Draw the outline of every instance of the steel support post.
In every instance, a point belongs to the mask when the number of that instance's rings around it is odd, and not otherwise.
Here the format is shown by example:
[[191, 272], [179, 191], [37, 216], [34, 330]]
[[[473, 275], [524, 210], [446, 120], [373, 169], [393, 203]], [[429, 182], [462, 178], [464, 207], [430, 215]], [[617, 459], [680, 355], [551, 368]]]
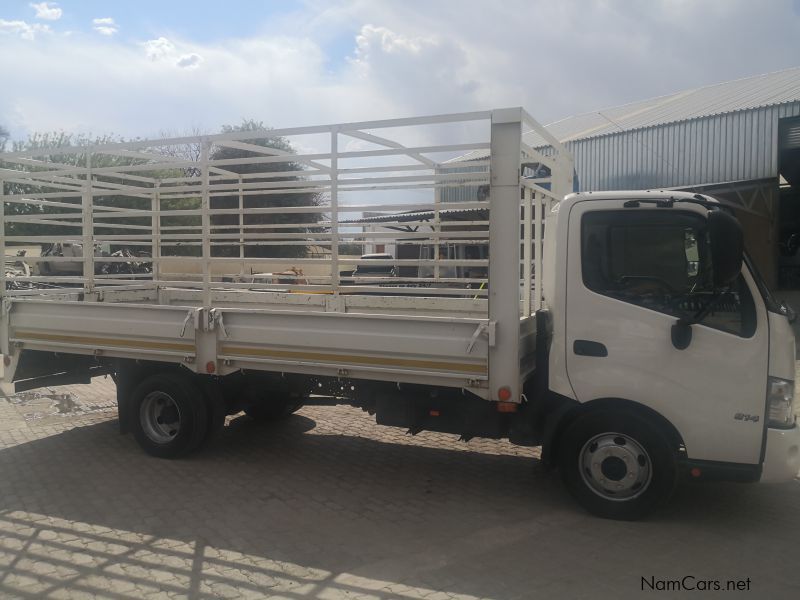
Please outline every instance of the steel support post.
[[338, 295], [340, 286], [339, 263], [339, 217], [338, 194], [338, 129], [334, 128], [331, 132], [330, 162], [331, 170], [330, 174], [331, 182], [330, 196], [331, 210], [331, 283], [334, 295]]
[[0, 286], [0, 304], [1, 304], [6, 294], [6, 287], [7, 281], [5, 265], [6, 265], [6, 251], [5, 238], [6, 234], [5, 211], [5, 181], [0, 178], [0, 256], [2, 256], [3, 264], [3, 273], [2, 286]]
[[[8, 325], [10, 305], [6, 305], [6, 287], [7, 283], [6, 270], [6, 258], [5, 231], [6, 227], [5, 218], [5, 181], [0, 178], [0, 253], [3, 263], [3, 275], [0, 287], [0, 355], [0, 375], [5, 380], [6, 369], [5, 365], [6, 355], [10, 354]], [[1, 393], [6, 390], [0, 390]]]
[[84, 291], [87, 296], [94, 292], [95, 280], [94, 248], [93, 202], [92, 157], [91, 153], [87, 149], [86, 158], [86, 172], [82, 196], [82, 240]]
[[[439, 285], [440, 273], [440, 235], [441, 231], [440, 210], [442, 188], [438, 184], [438, 180], [434, 179], [434, 207], [433, 230], [432, 234], [433, 240], [433, 249], [434, 271], [433, 275], [437, 285]], [[434, 172], [435, 176], [439, 174], [439, 170], [437, 167]]]
[[211, 271], [210, 216], [209, 212], [210, 208], [210, 180], [209, 157], [211, 143], [206, 138], [201, 145], [201, 154], [200, 158], [202, 182], [202, 195], [201, 208], [202, 230], [202, 254], [203, 276], [203, 306], [207, 307], [211, 307]]
[[493, 111], [491, 122], [489, 278], [488, 304], [489, 308], [489, 319], [495, 323], [495, 343], [489, 350], [489, 377], [490, 399], [498, 401], [498, 389], [509, 387], [511, 401], [520, 402], [521, 393], [519, 357], [520, 303], [520, 178], [522, 109], [504, 109]]
[[[535, 211], [534, 220], [534, 242], [535, 246], [534, 255], [534, 294], [533, 311], [535, 312], [541, 309], [542, 305], [542, 287], [541, 283], [543, 246], [543, 214], [544, 194], [538, 192], [534, 192], [533, 210]], [[529, 295], [530, 292], [530, 284], [527, 289]], [[530, 265], [528, 267], [530, 271]]]
[[152, 212], [151, 222], [153, 239], [151, 255], [152, 259], [152, 278], [156, 286], [160, 285], [157, 283], [161, 278], [161, 272], [160, 268], [161, 258], [161, 218], [160, 213], [161, 209], [160, 196], [160, 183], [156, 182], [152, 198]]
[[[530, 188], [524, 188], [523, 192], [524, 196], [523, 207], [523, 270], [523, 316], [528, 317], [531, 313], [531, 298], [533, 294], [532, 287], [532, 262], [531, 258], [532, 250], [532, 233], [531, 229], [532, 213], [532, 199], [533, 193]], [[536, 256], [539, 257], [538, 246], [538, 241], [537, 244]]]
[[243, 280], [245, 273], [245, 239], [244, 235], [245, 231], [244, 226], [244, 201], [243, 178], [239, 174], [238, 181], [239, 186], [238, 191], [238, 214], [239, 236], [239, 258], [241, 259], [240, 272], [240, 276]]

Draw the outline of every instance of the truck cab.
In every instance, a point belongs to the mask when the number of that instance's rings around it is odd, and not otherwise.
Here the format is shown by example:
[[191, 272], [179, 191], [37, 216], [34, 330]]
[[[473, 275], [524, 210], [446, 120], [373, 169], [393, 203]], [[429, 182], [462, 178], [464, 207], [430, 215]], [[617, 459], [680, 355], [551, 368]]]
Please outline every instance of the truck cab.
[[[737, 221], [712, 197], [670, 191], [574, 193], [553, 208], [548, 221], [544, 257], [546, 277], [543, 289], [552, 324], [552, 344], [549, 351], [549, 391], [584, 417], [571, 424], [559, 462], [569, 488], [591, 508], [605, 515], [620, 516], [646, 494], [667, 494], [679, 469], [693, 478], [747, 481], [791, 480], [800, 468], [800, 437], [793, 412], [795, 345], [787, 308], [776, 302], [746, 254], [742, 260], [742, 235]], [[677, 451], [678, 470], [664, 451], [667, 446]]]

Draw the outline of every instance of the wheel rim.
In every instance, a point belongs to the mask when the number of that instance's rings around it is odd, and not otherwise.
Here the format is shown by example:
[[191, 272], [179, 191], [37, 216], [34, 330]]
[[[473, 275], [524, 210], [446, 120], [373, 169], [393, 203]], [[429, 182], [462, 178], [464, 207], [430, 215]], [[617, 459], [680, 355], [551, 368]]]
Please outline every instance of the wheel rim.
[[584, 482], [593, 492], [607, 500], [620, 501], [631, 500], [641, 495], [649, 486], [652, 476], [652, 462], [646, 450], [634, 439], [626, 435], [613, 432], [607, 432], [591, 438], [583, 447], [579, 455], [579, 468]]
[[181, 416], [179, 408], [175, 400], [167, 393], [160, 391], [153, 391], [145, 396], [140, 406], [140, 421], [144, 432], [148, 438], [157, 443], [168, 443], [176, 437], [180, 429]]

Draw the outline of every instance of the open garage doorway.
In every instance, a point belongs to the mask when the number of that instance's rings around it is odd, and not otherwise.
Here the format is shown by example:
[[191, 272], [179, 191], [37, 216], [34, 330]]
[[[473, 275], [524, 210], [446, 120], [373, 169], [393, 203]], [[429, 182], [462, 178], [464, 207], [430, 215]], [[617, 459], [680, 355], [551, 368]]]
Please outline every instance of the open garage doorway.
[[779, 169], [779, 241], [780, 256], [779, 261], [779, 288], [786, 290], [796, 290], [800, 299], [800, 117], [780, 119], [779, 124], [779, 145], [778, 149]]

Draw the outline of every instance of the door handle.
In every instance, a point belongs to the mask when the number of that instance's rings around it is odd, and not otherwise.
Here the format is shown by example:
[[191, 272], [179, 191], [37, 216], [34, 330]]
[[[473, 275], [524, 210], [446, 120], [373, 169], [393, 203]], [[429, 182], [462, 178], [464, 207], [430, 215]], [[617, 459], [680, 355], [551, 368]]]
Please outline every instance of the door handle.
[[587, 340], [575, 340], [573, 346], [573, 350], [576, 355], [585, 356], [604, 357], [608, 356], [608, 351], [605, 345], [598, 342]]

